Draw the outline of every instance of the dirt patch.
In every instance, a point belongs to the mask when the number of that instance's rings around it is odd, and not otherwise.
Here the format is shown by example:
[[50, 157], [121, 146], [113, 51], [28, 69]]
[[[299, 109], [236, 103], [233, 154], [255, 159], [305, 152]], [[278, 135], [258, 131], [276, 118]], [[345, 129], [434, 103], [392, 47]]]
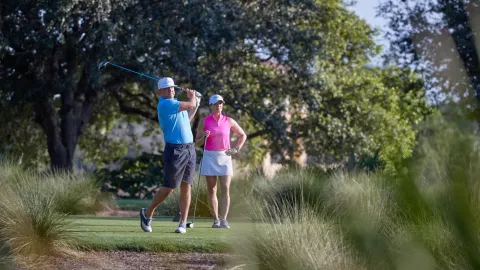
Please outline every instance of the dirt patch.
[[117, 251], [113, 252], [83, 252], [79, 253], [74, 256], [70, 256], [63, 258], [56, 258], [51, 262], [52, 269], [65, 270], [92, 270], [103, 269], [107, 270], [139, 269], [145, 270], [148, 269], [213, 269], [228, 269], [229, 262], [233, 255], [216, 253], [157, 253]]

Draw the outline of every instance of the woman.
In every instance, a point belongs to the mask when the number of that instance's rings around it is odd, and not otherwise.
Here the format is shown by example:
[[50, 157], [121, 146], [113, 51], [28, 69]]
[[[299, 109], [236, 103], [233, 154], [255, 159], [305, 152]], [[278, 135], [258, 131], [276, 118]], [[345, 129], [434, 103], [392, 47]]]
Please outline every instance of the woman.
[[[200, 170], [200, 174], [206, 176], [210, 209], [211, 212], [214, 217], [214, 222], [211, 228], [230, 228], [227, 219], [230, 203], [229, 187], [233, 173], [232, 160], [231, 155], [236, 153], [241, 149], [247, 138], [245, 133], [235, 120], [222, 114], [224, 99], [219, 95], [213, 95], [209, 100], [209, 105], [213, 113], [201, 120], [197, 128], [196, 143], [198, 146], [202, 146], [206, 137], [206, 143]], [[230, 130], [239, 136], [235, 148], [230, 148]], [[217, 187], [217, 178], [221, 188], [220, 207], [220, 216], [218, 212], [218, 201], [216, 193]]]

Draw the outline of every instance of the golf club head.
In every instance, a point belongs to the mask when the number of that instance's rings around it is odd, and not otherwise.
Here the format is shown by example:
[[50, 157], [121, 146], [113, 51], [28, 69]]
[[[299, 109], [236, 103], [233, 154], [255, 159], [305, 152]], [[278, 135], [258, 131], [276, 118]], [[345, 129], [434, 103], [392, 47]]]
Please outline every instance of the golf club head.
[[189, 228], [194, 228], [194, 223], [187, 223], [186, 227]]
[[98, 66], [98, 70], [101, 70], [105, 68], [105, 67], [110, 63], [106, 61], [102, 61]]

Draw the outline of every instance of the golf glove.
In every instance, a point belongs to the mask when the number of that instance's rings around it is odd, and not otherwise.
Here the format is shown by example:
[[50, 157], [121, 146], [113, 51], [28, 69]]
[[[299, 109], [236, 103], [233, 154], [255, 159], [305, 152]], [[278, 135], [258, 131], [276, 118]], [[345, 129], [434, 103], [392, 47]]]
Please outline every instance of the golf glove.
[[196, 99], [196, 107], [198, 108], [200, 105], [201, 98], [200, 97], [196, 95], [195, 97]]
[[225, 151], [226, 155], [230, 156], [234, 154], [237, 154], [239, 150], [235, 147], [236, 148], [231, 148]]

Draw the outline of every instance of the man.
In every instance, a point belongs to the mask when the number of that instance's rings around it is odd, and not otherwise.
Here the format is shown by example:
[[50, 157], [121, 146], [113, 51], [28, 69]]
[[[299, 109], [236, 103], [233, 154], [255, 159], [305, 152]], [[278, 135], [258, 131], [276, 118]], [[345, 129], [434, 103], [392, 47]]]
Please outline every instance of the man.
[[160, 96], [157, 108], [159, 123], [164, 134], [165, 145], [164, 154], [164, 180], [162, 186], [155, 195], [149, 207], [140, 210], [141, 228], [146, 232], [152, 232], [151, 223], [153, 214], [155, 210], [176, 188], [180, 187], [180, 223], [175, 233], [186, 233], [186, 224], [191, 198], [191, 186], [194, 182], [196, 162], [196, 155], [190, 123], [192, 121], [197, 110], [200, 98], [196, 98], [194, 90], [184, 89], [188, 97], [188, 102], [181, 102], [174, 98], [175, 95], [174, 82], [172, 78], [166, 77], [158, 81], [157, 97]]

